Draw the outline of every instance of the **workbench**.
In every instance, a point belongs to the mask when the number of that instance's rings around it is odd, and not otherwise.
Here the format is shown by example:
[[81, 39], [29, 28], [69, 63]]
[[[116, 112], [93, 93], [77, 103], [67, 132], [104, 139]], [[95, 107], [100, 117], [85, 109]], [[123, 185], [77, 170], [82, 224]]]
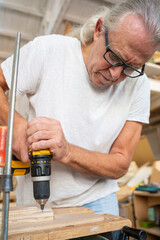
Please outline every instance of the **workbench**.
[[[123, 226], [131, 226], [131, 220], [127, 219], [117, 216], [106, 214], [96, 214], [90, 209], [82, 207], [60, 208], [54, 208], [56, 209], [48, 208], [43, 212], [39, 210], [37, 206], [24, 206], [22, 207], [10, 207], [9, 214], [9, 227], [8, 240], [61, 240], [70, 239], [79, 237], [92, 235], [118, 230], [123, 228]], [[2, 214], [0, 211], [0, 230], [1, 228], [1, 224]]]

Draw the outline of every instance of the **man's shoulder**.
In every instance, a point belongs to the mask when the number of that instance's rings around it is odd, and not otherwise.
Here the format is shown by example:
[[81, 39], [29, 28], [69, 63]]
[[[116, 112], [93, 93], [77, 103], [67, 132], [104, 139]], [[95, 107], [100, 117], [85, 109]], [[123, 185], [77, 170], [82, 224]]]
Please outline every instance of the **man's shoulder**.
[[39, 42], [40, 44], [47, 45], [47, 46], [56, 44], [56, 46], [60, 45], [63, 46], [71, 43], [74, 42], [78, 41], [77, 39], [72, 37], [56, 34], [52, 34], [50, 35], [39, 36], [37, 37], [32, 41], [36, 42]]

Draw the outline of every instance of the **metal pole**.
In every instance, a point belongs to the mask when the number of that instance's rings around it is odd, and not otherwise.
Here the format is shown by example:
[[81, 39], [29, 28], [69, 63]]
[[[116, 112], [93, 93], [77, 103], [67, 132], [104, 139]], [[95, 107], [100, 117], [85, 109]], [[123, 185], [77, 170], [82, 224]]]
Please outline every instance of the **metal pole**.
[[[19, 54], [20, 44], [21, 34], [17, 32], [17, 36], [15, 45], [13, 62], [12, 71], [12, 78], [10, 94], [9, 102], [9, 109], [8, 122], [7, 141], [6, 152], [5, 163], [4, 176], [11, 177], [11, 168], [12, 152], [13, 132], [14, 122], [14, 118], [15, 100], [16, 94], [17, 80], [18, 74]], [[5, 190], [5, 187], [4, 189], [3, 196], [3, 200], [2, 219], [2, 234], [1, 239], [3, 240], [7, 240], [8, 238], [8, 222], [9, 206], [10, 190]], [[8, 188], [9, 189], [10, 189], [9, 185]]]

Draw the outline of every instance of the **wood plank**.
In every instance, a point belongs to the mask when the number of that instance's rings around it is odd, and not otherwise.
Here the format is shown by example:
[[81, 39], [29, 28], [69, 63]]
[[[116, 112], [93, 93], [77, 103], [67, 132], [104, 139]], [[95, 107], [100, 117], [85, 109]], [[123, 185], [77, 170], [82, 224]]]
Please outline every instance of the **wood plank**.
[[54, 208], [54, 214], [58, 215], [63, 214], [63, 215], [66, 214], [73, 214], [77, 213], [75, 214], [82, 213], [93, 213], [95, 212], [91, 209], [83, 207], [67, 207], [65, 208]]
[[[131, 222], [130, 220], [105, 214], [104, 217], [104, 221], [96, 222], [95, 223], [81, 224], [76, 225], [76, 224], [65, 227], [55, 228], [53, 224], [54, 223], [52, 223], [48, 221], [38, 224], [39, 226], [39, 230], [40, 231], [36, 232], [33, 225], [33, 231], [27, 233], [25, 228], [24, 227], [24, 232], [20, 234], [18, 232], [13, 235], [9, 235], [9, 240], [20, 240], [24, 239], [29, 240], [39, 240], [39, 236], [43, 236], [45, 240], [61, 240], [70, 239], [83, 236], [87, 236], [116, 230], [121, 229], [122, 229], [124, 225], [131, 226]], [[47, 226], [47, 228], [44, 227]]]
[[[93, 213], [95, 212], [91, 209], [83, 207], [72, 207], [56, 208], [53, 209], [51, 203], [47, 203], [45, 207], [44, 212], [50, 210], [51, 208], [55, 215], [66, 214], [70, 214], [87, 213]], [[15, 212], [16, 214], [18, 210], [18, 214], [25, 214], [26, 212], [28, 213], [39, 212], [40, 210], [40, 209], [37, 204], [33, 205], [17, 206], [15, 202], [11, 202], [9, 211], [13, 213]], [[0, 208], [2, 208], [2, 203], [0, 203]], [[20, 210], [21, 213], [19, 213]]]
[[[63, 239], [70, 239], [76, 237], [91, 235], [114, 230], [121, 229], [125, 225], [131, 226], [130, 220], [106, 214], [105, 215], [99, 214], [95, 214], [89, 209], [81, 207], [65, 208], [59, 208], [44, 212], [40, 212], [38, 208], [29, 206], [31, 207], [20, 207], [18, 208], [12, 207], [9, 213], [9, 240], [37, 240], [44, 239], [42, 240]], [[53, 220], [53, 212], [56, 213]], [[0, 224], [1, 222], [0, 218]]]
[[[9, 205], [10, 208], [15, 207], [16, 207], [16, 202], [10, 202]], [[3, 205], [4, 204], [0, 202], [0, 212], [1, 212]]]
[[49, 240], [61, 240], [68, 239], [85, 236], [93, 235], [111, 231], [122, 229], [124, 225], [131, 226], [131, 221], [128, 219], [126, 219], [119, 217], [114, 216], [106, 214], [104, 216], [104, 221], [99, 222], [95, 223], [86, 224], [78, 225], [71, 227], [61, 229], [61, 232], [58, 231], [58, 229], [54, 229], [54, 231], [50, 232], [49, 235]]
[[[45, 220], [49, 221], [53, 221], [54, 227], [62, 227], [75, 224], [74, 223], [75, 220], [77, 224], [80, 224], [84, 222], [92, 222], [102, 220], [105, 218], [100, 217], [100, 219], [98, 215], [93, 214], [93, 211], [87, 208], [79, 207], [70, 208], [66, 208], [62, 209], [63, 208], [58, 208], [54, 210], [56, 212], [55, 216], [53, 213], [53, 209], [48, 209], [42, 212], [37, 206], [33, 206], [35, 207], [26, 207], [28, 208], [20, 207], [16, 207], [10, 208], [9, 215], [9, 226], [14, 226], [18, 225], [19, 226], [22, 222], [29, 223], [37, 223], [37, 219], [39, 223], [40, 222], [44, 222]], [[2, 216], [2, 212], [0, 212], [0, 219]]]
[[11, 204], [10, 205], [9, 212], [10, 216], [15, 214], [19, 216], [20, 215], [27, 213], [27, 214], [34, 213], [38, 212], [39, 210], [37, 206], [31, 207], [30, 205], [24, 208], [25, 207], [18, 206], [18, 208], [15, 204], [15, 206]]
[[53, 217], [53, 212], [52, 210], [49, 212], [40, 212], [25, 214], [19, 214], [19, 216], [15, 213], [11, 215], [9, 212], [9, 223], [12, 224], [12, 223], [16, 224], [16, 223], [18, 224], [22, 222], [23, 221], [27, 222], [31, 222], [44, 221], [47, 217], [47, 220], [53, 220], [54, 216]]
[[[16, 200], [16, 194], [13, 190], [13, 192], [10, 192], [10, 202], [15, 202]], [[1, 191], [0, 196], [0, 203], [2, 203], [3, 199], [3, 193]]]
[[[59, 229], [64, 227], [73, 226], [81, 224], [85, 224], [97, 222], [104, 221], [104, 217], [103, 215], [88, 213], [63, 215], [55, 215], [53, 220], [53, 214], [48, 215], [48, 212], [47, 214], [43, 212], [44, 213], [31, 214], [27, 217], [21, 218], [15, 218], [9, 219], [9, 234], [13, 235], [16, 234], [21, 234], [25, 232], [31, 233], [38, 232], [39, 232], [40, 227], [41, 225], [41, 230], [49, 230], [57, 228], [59, 228]], [[48, 226], [46, 226], [46, 221], [48, 224]]]
[[48, 233], [43, 233], [45, 234], [42, 233], [40, 234], [38, 234], [30, 236], [16, 236], [12, 237], [14, 236], [11, 237], [9, 236], [8, 240], [49, 240], [49, 236]]

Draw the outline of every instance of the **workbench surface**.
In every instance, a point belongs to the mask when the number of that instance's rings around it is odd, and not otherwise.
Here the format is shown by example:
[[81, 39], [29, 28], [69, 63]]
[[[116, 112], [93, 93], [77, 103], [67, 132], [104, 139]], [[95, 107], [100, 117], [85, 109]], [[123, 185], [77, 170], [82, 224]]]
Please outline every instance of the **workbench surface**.
[[[107, 214], [96, 214], [91, 210], [87, 208], [81, 207], [64, 208], [50, 209], [46, 209], [43, 213], [35, 206], [24, 206], [22, 207], [10, 207], [9, 216], [9, 227], [8, 240], [61, 240], [70, 239], [78, 237], [86, 236], [122, 229], [125, 225], [131, 227], [131, 220], [120, 217]], [[0, 228], [1, 230], [2, 214], [0, 211]]]

